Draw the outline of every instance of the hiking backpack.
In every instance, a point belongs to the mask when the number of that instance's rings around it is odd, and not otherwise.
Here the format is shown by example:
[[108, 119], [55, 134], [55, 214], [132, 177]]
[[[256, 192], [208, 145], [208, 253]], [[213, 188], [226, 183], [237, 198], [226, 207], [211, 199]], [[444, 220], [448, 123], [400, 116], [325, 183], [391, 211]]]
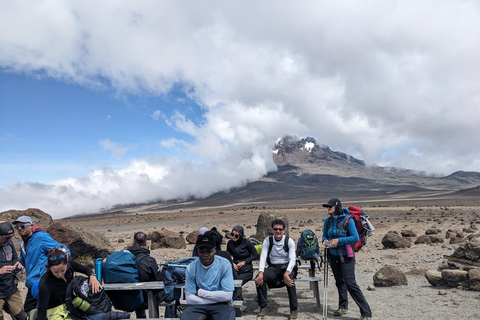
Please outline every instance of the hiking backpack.
[[[148, 255], [139, 256], [137, 260], [134, 254], [127, 250], [123, 250], [112, 253], [108, 256], [102, 267], [102, 278], [104, 279], [104, 283], [132, 283], [139, 282], [139, 278], [137, 264], [142, 258]], [[117, 309], [131, 312], [139, 308], [144, 303], [143, 295], [141, 290], [109, 290], [108, 295], [114, 306]]]
[[301, 234], [297, 244], [297, 249], [296, 253], [298, 257], [299, 257], [303, 260], [318, 260], [321, 255], [319, 248], [319, 244], [318, 239], [314, 232], [309, 229], [305, 229]]
[[180, 284], [185, 282], [186, 272], [187, 266], [199, 257], [189, 257], [172, 262], [166, 262], [163, 266], [161, 271], [164, 281], [165, 288], [164, 289], [164, 301], [169, 303], [180, 298], [181, 292], [180, 288], [175, 288], [175, 285]]
[[[261, 253], [263, 245], [261, 242], [254, 238], [249, 238], [248, 240], [253, 244], [259, 256], [261, 255]], [[259, 258], [256, 259], [259, 260]]]
[[[368, 216], [362, 208], [353, 206], [349, 206], [349, 207], [343, 210], [346, 211], [347, 215], [343, 222], [338, 223], [334, 229], [345, 234], [348, 232], [347, 225], [353, 217], [355, 224], [359, 237], [359, 241], [354, 244], [354, 251], [357, 252], [365, 245], [367, 241], [367, 236], [373, 236], [375, 228], [368, 219]], [[328, 224], [329, 228], [333, 227], [332, 224], [332, 219], [329, 218], [329, 222]]]
[[[84, 319], [88, 316], [97, 314], [110, 312], [112, 307], [112, 303], [108, 297], [106, 291], [103, 289], [96, 293], [92, 293], [88, 278], [81, 276], [75, 276], [67, 286], [65, 302], [67, 308], [70, 314], [79, 319]], [[73, 299], [77, 297], [87, 302], [88, 308], [83, 311], [81, 309], [74, 306]]]

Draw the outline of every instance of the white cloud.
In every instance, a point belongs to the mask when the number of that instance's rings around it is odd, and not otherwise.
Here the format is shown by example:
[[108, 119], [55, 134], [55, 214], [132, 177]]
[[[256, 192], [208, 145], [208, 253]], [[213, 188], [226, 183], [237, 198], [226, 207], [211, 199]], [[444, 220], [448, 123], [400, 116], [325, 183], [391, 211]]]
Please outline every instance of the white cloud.
[[117, 143], [113, 142], [108, 139], [104, 139], [104, 140], [99, 141], [99, 143], [104, 149], [112, 152], [114, 156], [114, 157], [119, 158], [126, 152], [128, 151], [128, 149], [124, 147], [119, 146]]
[[[192, 1], [188, 6], [176, 1], [123, 1], [39, 2], [3, 1], [0, 5], [0, 29], [10, 31], [0, 33], [0, 67], [10, 71], [43, 74], [62, 80], [100, 88], [111, 85], [119, 94], [147, 92], [154, 95], [165, 95], [175, 86], [183, 87], [188, 97], [203, 108], [204, 113], [200, 123], [179, 112], [169, 118], [157, 110], [150, 116], [156, 120], [162, 118], [174, 129], [193, 138], [189, 144], [161, 136], [162, 146], [182, 148], [195, 159], [195, 164], [169, 162], [166, 175], [154, 185], [170, 195], [177, 195], [180, 178], [190, 178], [185, 193], [202, 194], [229, 187], [224, 181], [230, 179], [230, 186], [256, 178], [274, 168], [271, 158], [271, 147], [281, 135], [314, 136], [320, 143], [361, 158], [368, 162], [447, 174], [457, 170], [478, 170], [480, 155], [478, 130], [480, 97], [480, 37], [480, 2], [476, 1], [338, 1], [332, 2], [248, 1], [236, 2], [214, 1], [209, 5]], [[127, 151], [106, 139], [103, 147], [120, 156]], [[132, 179], [132, 175], [111, 171], [101, 175]], [[137, 182], [152, 186], [151, 177], [146, 173], [139, 176]], [[124, 201], [137, 201], [142, 198], [124, 193]], [[66, 187], [74, 198], [76, 189]], [[115, 188], [127, 188], [119, 181]]]

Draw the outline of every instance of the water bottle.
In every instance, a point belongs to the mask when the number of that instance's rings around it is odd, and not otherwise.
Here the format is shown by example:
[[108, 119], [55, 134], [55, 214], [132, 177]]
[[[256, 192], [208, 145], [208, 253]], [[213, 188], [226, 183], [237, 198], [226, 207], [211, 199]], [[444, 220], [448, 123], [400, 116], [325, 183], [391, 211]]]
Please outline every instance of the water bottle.
[[90, 303], [85, 300], [84, 300], [79, 297], [75, 297], [72, 301], [72, 305], [73, 304], [75, 308], [77, 308], [84, 312], [86, 312], [90, 306]]
[[345, 244], [346, 251], [347, 255], [347, 257], [351, 258], [354, 257], [353, 249], [351, 244]]
[[103, 262], [102, 258], [97, 258], [95, 261], [95, 271], [96, 277], [99, 282], [102, 282], [102, 275], [101, 277], [102, 269], [102, 262]]

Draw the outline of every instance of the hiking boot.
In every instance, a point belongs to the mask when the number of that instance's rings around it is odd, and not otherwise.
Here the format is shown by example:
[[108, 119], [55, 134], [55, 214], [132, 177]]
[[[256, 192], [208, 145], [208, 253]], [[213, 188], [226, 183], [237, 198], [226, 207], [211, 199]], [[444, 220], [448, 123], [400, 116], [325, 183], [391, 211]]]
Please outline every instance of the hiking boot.
[[335, 310], [333, 314], [335, 316], [340, 316], [347, 313], [348, 311], [348, 309], [344, 308], [340, 308], [336, 310]]
[[369, 317], [366, 317], [362, 316], [361, 315], [360, 320], [370, 320], [373, 318]]
[[292, 310], [290, 314], [289, 319], [290, 320], [298, 319], [298, 311], [296, 310]]
[[266, 317], [267, 313], [267, 307], [261, 307], [259, 312], [257, 316], [258, 318], [263, 319]]

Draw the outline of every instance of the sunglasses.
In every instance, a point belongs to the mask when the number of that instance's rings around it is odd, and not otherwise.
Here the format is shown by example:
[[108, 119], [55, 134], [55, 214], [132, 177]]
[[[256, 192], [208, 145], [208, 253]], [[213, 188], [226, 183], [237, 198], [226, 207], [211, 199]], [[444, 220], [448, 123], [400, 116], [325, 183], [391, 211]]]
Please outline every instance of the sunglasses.
[[26, 228], [26, 227], [31, 225], [29, 222], [28, 224], [16, 225], [13, 227], [16, 229], [22, 229]]
[[64, 254], [59, 255], [57, 258], [57, 256], [53, 256], [49, 258], [50, 261], [63, 260], [61, 259], [65, 260], [66, 259], [66, 255]]
[[282, 231], [285, 229], [281, 228], [273, 228], [274, 231]]
[[235, 238], [239, 238], [241, 236], [238, 234], [234, 233], [230, 233], [231, 237]]

